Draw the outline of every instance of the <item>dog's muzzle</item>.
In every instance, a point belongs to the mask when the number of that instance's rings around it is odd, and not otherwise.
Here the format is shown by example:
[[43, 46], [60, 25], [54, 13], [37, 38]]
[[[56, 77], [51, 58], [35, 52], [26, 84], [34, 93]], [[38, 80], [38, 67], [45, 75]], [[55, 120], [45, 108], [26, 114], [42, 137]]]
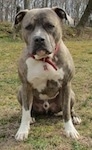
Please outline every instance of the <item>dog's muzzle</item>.
[[[28, 57], [31, 57], [36, 60], [43, 61], [45, 64], [45, 62], [49, 64], [56, 70], [57, 70], [57, 68], [55, 64], [54, 64], [52, 60], [54, 56], [55, 55], [56, 55], [59, 50], [59, 44], [57, 44], [55, 48], [54, 53], [48, 55], [44, 55], [44, 51], [43, 50], [39, 52], [43, 53], [42, 54], [42, 56], [40, 56], [28, 53]], [[46, 65], [42, 67], [44, 67], [44, 70], [48, 70]]]
[[35, 36], [33, 40], [34, 44], [33, 50], [32, 54], [34, 55], [43, 56], [51, 54], [51, 53], [47, 48], [45, 42], [45, 38], [40, 36]]

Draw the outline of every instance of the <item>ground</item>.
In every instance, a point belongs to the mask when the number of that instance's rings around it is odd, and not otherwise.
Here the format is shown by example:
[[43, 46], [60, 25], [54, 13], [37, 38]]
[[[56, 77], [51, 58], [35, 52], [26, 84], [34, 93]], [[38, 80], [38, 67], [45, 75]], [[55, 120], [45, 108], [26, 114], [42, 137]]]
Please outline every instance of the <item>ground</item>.
[[66, 44], [68, 48], [69, 48], [74, 60], [76, 71], [75, 76], [72, 82], [72, 85], [76, 95], [76, 101], [75, 108], [82, 120], [81, 124], [76, 126], [76, 128], [79, 132], [81, 136], [79, 140], [73, 140], [66, 137], [65, 138], [63, 126], [63, 121], [61, 117], [45, 117], [43, 116], [36, 118], [36, 123], [32, 125], [31, 126], [29, 137], [25, 142], [16, 142], [14, 138], [19, 126], [21, 117], [21, 109], [16, 97], [17, 93], [18, 87], [20, 84], [20, 82], [18, 78], [17, 67], [17, 62], [23, 47], [25, 46], [21, 40], [19, 39], [14, 40], [10, 37], [5, 37], [1, 36], [0, 39], [0, 150], [54, 150], [92, 150], [92, 40], [76, 39], [78, 40], [74, 39], [69, 41], [65, 41]]

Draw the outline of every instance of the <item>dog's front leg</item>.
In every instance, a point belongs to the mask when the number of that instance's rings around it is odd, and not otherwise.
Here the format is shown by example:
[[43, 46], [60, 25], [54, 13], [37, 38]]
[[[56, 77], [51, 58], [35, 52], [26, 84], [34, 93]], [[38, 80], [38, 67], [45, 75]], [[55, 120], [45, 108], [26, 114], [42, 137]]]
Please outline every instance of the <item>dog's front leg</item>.
[[21, 141], [27, 139], [30, 127], [30, 123], [33, 123], [34, 121], [32, 117], [31, 116], [31, 112], [33, 100], [32, 90], [29, 91], [29, 88], [27, 84], [25, 85], [23, 85], [21, 93], [22, 103], [22, 117], [20, 126], [18, 131], [16, 135], [15, 134], [15, 139], [19, 141]]
[[63, 103], [63, 112], [64, 124], [66, 135], [69, 137], [75, 138], [75, 139], [79, 138], [79, 134], [75, 128], [72, 122], [71, 115], [70, 105], [71, 97], [71, 83], [69, 82], [70, 83], [66, 83], [68, 84], [64, 86], [64, 88], [63, 95], [64, 93], [63, 97], [64, 95], [63, 100], [64, 100]]

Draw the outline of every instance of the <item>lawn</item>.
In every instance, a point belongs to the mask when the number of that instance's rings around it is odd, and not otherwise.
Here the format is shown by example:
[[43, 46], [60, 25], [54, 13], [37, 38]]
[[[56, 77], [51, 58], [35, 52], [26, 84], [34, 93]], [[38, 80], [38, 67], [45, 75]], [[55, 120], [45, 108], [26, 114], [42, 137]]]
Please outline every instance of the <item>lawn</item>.
[[25, 142], [16, 142], [14, 138], [14, 136], [18, 129], [20, 123], [21, 115], [21, 109], [18, 103], [16, 98], [18, 87], [20, 83], [17, 72], [17, 63], [21, 52], [23, 47], [25, 46], [21, 40], [13, 40], [10, 38], [5, 37], [7, 38], [0, 38], [0, 150], [92, 150], [92, 40], [87, 40], [89, 41], [84, 40], [80, 41], [80, 40], [67, 41], [65, 42], [67, 46], [70, 50], [74, 60], [76, 71], [75, 76], [72, 82], [73, 88], [75, 92], [76, 96], [76, 101], [75, 108], [82, 120], [81, 124], [76, 126], [76, 127], [79, 132], [81, 136], [79, 140], [74, 140], [66, 138], [64, 134], [63, 123], [62, 119], [59, 117], [51, 117], [43, 116], [36, 118], [36, 122], [33, 126], [32, 124], [31, 127], [29, 137]]

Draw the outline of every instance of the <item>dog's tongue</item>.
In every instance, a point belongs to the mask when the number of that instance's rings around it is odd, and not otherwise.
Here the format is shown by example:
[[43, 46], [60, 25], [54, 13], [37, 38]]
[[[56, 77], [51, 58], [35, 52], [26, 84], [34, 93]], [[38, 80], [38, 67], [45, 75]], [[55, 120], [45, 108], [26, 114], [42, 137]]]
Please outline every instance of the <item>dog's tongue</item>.
[[43, 50], [39, 50], [41, 51], [37, 51], [37, 55], [41, 57], [46, 55], [46, 52]]

